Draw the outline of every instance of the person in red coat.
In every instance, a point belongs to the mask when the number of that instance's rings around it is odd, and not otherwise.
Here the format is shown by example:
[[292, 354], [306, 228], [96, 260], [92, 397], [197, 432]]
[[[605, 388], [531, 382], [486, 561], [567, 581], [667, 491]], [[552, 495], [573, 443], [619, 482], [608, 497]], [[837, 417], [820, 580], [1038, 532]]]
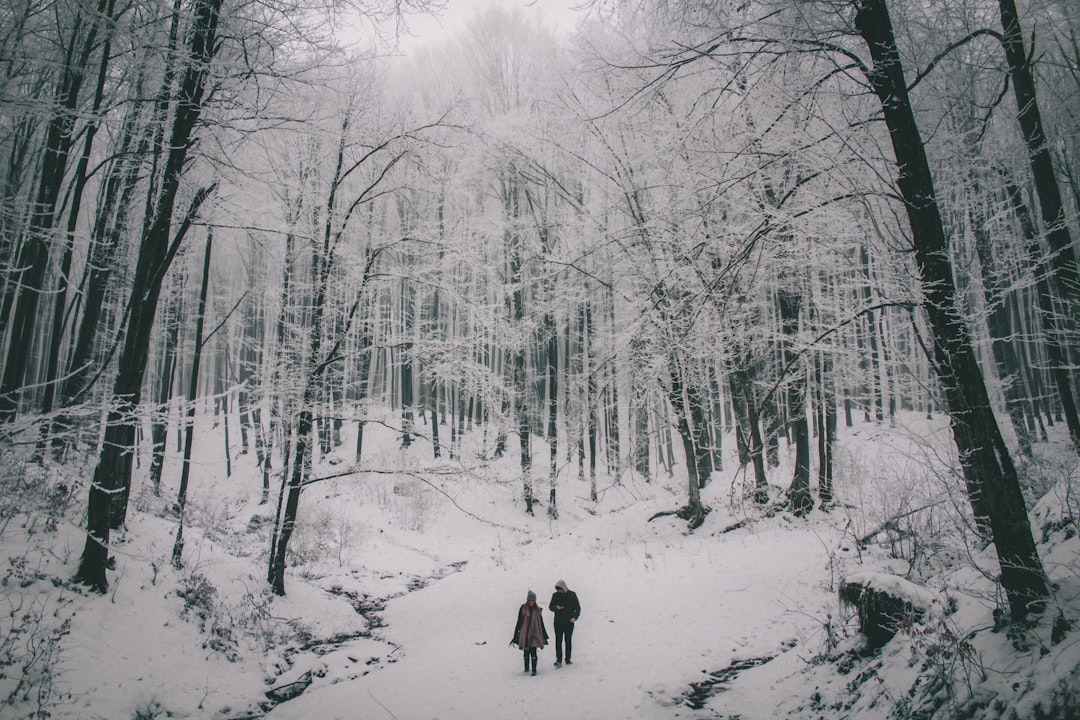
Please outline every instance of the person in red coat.
[[525, 672], [529, 672], [531, 663], [531, 674], [536, 676], [537, 668], [537, 651], [546, 646], [548, 635], [541, 613], [542, 609], [536, 602], [536, 595], [532, 590], [528, 590], [526, 602], [520, 606], [517, 616], [513, 637], [510, 644], [516, 645], [523, 651]]
[[555, 585], [555, 589], [548, 607], [554, 614], [554, 621], [556, 660], [554, 664], [556, 668], [561, 667], [564, 659], [567, 665], [572, 664], [571, 658], [572, 650], [572, 638], [575, 625], [581, 611], [580, 602], [575, 592], [571, 591], [563, 580], [559, 580]]

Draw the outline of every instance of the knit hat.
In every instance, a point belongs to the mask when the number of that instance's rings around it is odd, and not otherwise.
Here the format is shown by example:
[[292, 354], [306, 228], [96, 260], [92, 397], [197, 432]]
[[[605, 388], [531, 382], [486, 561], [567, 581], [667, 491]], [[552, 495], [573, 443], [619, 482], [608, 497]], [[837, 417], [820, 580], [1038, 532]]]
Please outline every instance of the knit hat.
[[529, 590], [527, 594], [527, 601], [535, 601], [536, 599], [536, 595], [534, 591], [530, 590]]
[[556, 589], [567, 591], [568, 588], [564, 580], [558, 580], [555, 585]]

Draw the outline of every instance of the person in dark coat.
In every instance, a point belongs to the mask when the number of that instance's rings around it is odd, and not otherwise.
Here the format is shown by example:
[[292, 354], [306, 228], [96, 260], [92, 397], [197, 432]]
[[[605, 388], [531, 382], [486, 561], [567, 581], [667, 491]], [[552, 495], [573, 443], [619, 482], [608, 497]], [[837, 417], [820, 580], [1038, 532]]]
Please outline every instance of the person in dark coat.
[[562, 666], [564, 657], [567, 665], [572, 664], [571, 658], [572, 650], [572, 638], [575, 625], [581, 611], [580, 602], [575, 592], [571, 591], [563, 580], [559, 580], [555, 585], [555, 589], [548, 607], [554, 614], [554, 623], [556, 660], [554, 664], [557, 668]]
[[536, 602], [536, 594], [529, 589], [526, 601], [519, 609], [511, 645], [516, 645], [523, 651], [525, 672], [529, 672], [531, 662], [531, 675], [537, 675], [537, 651], [546, 646], [548, 639], [548, 635], [542, 616], [542, 608]]

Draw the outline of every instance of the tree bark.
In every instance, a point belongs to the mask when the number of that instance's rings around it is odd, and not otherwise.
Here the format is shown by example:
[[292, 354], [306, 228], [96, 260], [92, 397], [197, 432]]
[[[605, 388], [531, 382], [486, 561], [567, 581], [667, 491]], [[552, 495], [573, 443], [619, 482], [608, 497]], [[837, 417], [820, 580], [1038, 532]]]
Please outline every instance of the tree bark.
[[972, 508], [981, 525], [988, 525], [999, 556], [1001, 579], [1014, 620], [1023, 620], [1029, 613], [1042, 611], [1050, 589], [1033, 537], [1015, 467], [998, 428], [965, 322], [957, 309], [951, 265], [932, 176], [910, 102], [888, 9], [884, 0], [859, 0], [854, 25], [868, 46], [874, 64], [868, 78], [880, 100], [899, 172], [897, 181], [911, 228], [915, 260], [920, 276], [933, 342], [933, 363], [942, 387]]
[[176, 282], [175, 296], [167, 301], [163, 319], [164, 331], [159, 369], [156, 379], [157, 391], [151, 418], [151, 433], [152, 457], [149, 472], [149, 479], [155, 495], [159, 494], [166, 449], [169, 406], [173, 391], [174, 377], [176, 366], [176, 350], [178, 342], [184, 283], [182, 276]]
[[699, 475], [699, 458], [702, 454], [707, 455], [697, 444], [698, 433], [691, 426], [693, 401], [691, 397], [693, 393], [692, 387], [685, 377], [685, 361], [673, 352], [669, 354], [669, 380], [662, 384], [668, 388], [668, 398], [676, 415], [677, 427], [683, 445], [687, 470], [687, 504], [678, 514], [687, 520], [689, 529], [694, 529], [703, 523], [708, 510], [701, 501], [701, 481]]
[[556, 489], [558, 474], [558, 396], [559, 392], [558, 375], [558, 334], [554, 317], [550, 314], [546, 314], [544, 324], [547, 330], [548, 345], [546, 361], [547, 365], [546, 369], [548, 378], [548, 415], [547, 432], [549, 447], [549, 492], [547, 513], [550, 519], [558, 519], [558, 512], [556, 500]]
[[196, 310], [194, 344], [185, 409], [184, 446], [181, 475], [176, 504], [178, 524], [171, 557], [172, 565], [178, 570], [182, 568], [183, 536], [187, 493], [189, 482], [198, 386], [203, 346], [203, 331], [211, 265], [213, 234], [211, 229], [207, 234], [199, 298]]
[[[136, 427], [134, 412], [139, 403], [152, 328], [163, 278], [172, 258], [169, 245], [175, 201], [195, 126], [202, 112], [206, 82], [218, 44], [216, 35], [221, 0], [198, 0], [194, 8], [194, 19], [190, 37], [190, 57], [180, 84], [163, 181], [152, 223], [142, 239], [133, 283], [126, 335], [113, 388], [113, 404], [107, 418], [105, 436], [90, 487], [87, 516], [87, 538], [75, 580], [100, 592], [107, 590], [106, 570], [110, 530], [122, 524], [126, 510], [126, 491], [130, 484]], [[202, 202], [211, 191], [211, 187], [197, 193], [173, 243], [174, 247], [181, 241]]]
[[789, 373], [786, 392], [786, 400], [789, 427], [795, 448], [795, 458], [793, 478], [787, 492], [789, 508], [796, 517], [803, 517], [814, 507], [809, 485], [810, 471], [810, 435], [806, 409], [807, 375], [799, 355], [793, 345], [798, 330], [802, 296], [798, 293], [783, 288], [778, 294], [783, 341], [784, 367]]

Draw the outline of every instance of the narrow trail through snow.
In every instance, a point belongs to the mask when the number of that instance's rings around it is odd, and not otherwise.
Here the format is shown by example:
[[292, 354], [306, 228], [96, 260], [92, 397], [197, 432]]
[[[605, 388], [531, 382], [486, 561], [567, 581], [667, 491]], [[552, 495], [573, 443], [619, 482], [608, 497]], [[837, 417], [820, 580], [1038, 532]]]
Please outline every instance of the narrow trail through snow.
[[[829, 563], [826, 542], [805, 527], [793, 530], [780, 521], [752, 530], [711, 537], [702, 534], [686, 535], [676, 520], [646, 524], [637, 512], [608, 517], [603, 524], [585, 521], [573, 532], [504, 549], [486, 558], [474, 558], [460, 571], [387, 603], [381, 634], [401, 649], [398, 659], [362, 677], [318, 688], [273, 709], [272, 720], [354, 718], [534, 718], [569, 717], [583, 719], [692, 717], [695, 711], [685, 703], [690, 685], [738, 661], [774, 655], [814, 635], [819, 612], [832, 598], [820, 581]], [[508, 646], [516, 610], [530, 588], [545, 606], [557, 579], [565, 579], [581, 598], [583, 612], [574, 636], [574, 665], [556, 669], [551, 645], [540, 652], [539, 673], [535, 678], [521, 672], [521, 652]], [[800, 588], [798, 598], [786, 592], [786, 587]], [[543, 613], [551, 636], [551, 613]]]

